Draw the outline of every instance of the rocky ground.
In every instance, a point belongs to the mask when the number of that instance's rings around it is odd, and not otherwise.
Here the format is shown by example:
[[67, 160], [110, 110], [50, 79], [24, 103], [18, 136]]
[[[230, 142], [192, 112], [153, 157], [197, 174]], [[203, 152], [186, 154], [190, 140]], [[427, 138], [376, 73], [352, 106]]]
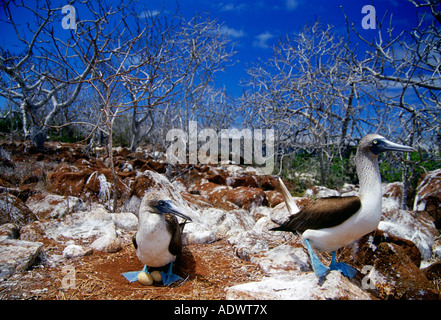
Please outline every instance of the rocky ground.
[[[159, 154], [140, 149], [133, 153], [123, 148], [116, 149], [115, 159], [118, 176], [118, 212], [110, 212], [114, 184], [104, 150], [88, 150], [79, 144], [47, 143], [44, 152], [24, 143], [3, 141], [0, 151], [0, 299], [440, 299], [441, 279], [441, 242], [438, 230], [441, 224], [441, 169], [431, 172], [421, 178], [413, 210], [400, 210], [402, 184], [384, 184], [383, 217], [377, 230], [338, 252], [338, 258], [357, 268], [359, 272], [351, 282], [335, 270], [319, 281], [311, 270], [307, 253], [300, 239], [292, 234], [267, 231], [277, 223], [285, 220], [288, 214], [275, 177], [258, 175], [256, 169], [234, 165], [196, 166], [184, 165], [169, 167]], [[137, 212], [142, 196], [152, 188], [162, 189], [195, 222], [185, 225], [184, 236], [185, 248], [175, 265], [175, 272], [186, 279], [169, 287], [159, 285], [147, 286], [127, 282], [120, 273], [142, 269], [130, 240], [137, 227]], [[333, 195], [352, 195], [357, 193], [357, 186], [347, 184], [337, 191], [322, 187], [310, 187], [303, 198], [294, 198], [300, 207], [317, 197]], [[321, 260], [330, 262], [330, 256], [321, 253]], [[295, 187], [286, 181], [288, 188], [293, 191]]]

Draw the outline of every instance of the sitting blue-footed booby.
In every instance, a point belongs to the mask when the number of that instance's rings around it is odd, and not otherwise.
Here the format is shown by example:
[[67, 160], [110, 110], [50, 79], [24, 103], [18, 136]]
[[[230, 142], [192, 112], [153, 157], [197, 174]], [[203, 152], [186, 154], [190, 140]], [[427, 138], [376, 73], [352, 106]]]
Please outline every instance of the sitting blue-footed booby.
[[[283, 224], [270, 230], [275, 231], [287, 231], [301, 234], [305, 242], [311, 261], [312, 267], [317, 277], [325, 276], [330, 270], [339, 270], [350, 279], [355, 276], [356, 270], [342, 262], [336, 263], [336, 250], [349, 244], [375, 229], [381, 220], [382, 210], [382, 194], [381, 179], [378, 162], [378, 154], [385, 151], [397, 151], [408, 152], [417, 151], [413, 148], [390, 142], [380, 135], [370, 134], [360, 140], [355, 159], [360, 188], [359, 196], [322, 198], [318, 199], [299, 210], [281, 179], [279, 181], [290, 216]], [[332, 260], [329, 267], [323, 265], [314, 252], [313, 248], [323, 251], [332, 252]]]
[[123, 273], [124, 277], [131, 282], [136, 282], [139, 272], [148, 272], [148, 267], [163, 267], [169, 265], [167, 272], [161, 272], [163, 284], [168, 285], [182, 278], [172, 273], [172, 267], [177, 255], [182, 251], [182, 236], [183, 224], [179, 224], [176, 216], [192, 222], [191, 218], [185, 215], [178, 209], [173, 204], [169, 198], [162, 193], [156, 190], [152, 190], [145, 195], [141, 203], [138, 216], [139, 222], [138, 230], [133, 240], [137, 255], [140, 261], [145, 264], [143, 270]]

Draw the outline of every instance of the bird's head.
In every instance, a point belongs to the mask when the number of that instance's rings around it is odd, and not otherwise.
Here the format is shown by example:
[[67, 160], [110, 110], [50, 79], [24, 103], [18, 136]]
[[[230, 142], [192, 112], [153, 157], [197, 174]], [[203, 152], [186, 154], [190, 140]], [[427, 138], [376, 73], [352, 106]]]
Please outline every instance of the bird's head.
[[358, 150], [375, 155], [375, 156], [382, 152], [389, 151], [412, 152], [417, 150], [413, 148], [408, 146], [398, 144], [390, 141], [380, 135], [374, 134], [369, 134], [362, 139], [359, 144]]
[[180, 209], [175, 206], [168, 196], [163, 193], [156, 190], [152, 190], [145, 195], [142, 201], [140, 208], [140, 212], [142, 210], [146, 210], [151, 213], [156, 214], [163, 214], [168, 213], [182, 218], [189, 221], [192, 221], [192, 219], [183, 213]]

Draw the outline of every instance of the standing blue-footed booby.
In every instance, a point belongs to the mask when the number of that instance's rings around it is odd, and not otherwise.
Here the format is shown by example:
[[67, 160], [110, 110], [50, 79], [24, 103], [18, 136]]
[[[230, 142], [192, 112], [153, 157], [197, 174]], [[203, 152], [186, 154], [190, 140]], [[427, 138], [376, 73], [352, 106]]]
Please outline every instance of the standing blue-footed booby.
[[131, 282], [136, 281], [139, 273], [148, 271], [148, 267], [163, 267], [169, 265], [167, 272], [161, 272], [163, 285], [168, 285], [182, 278], [172, 273], [172, 267], [177, 255], [182, 251], [182, 235], [183, 225], [178, 224], [177, 216], [192, 222], [191, 218], [185, 215], [178, 209], [173, 204], [169, 198], [162, 193], [156, 190], [152, 190], [145, 195], [141, 203], [138, 216], [139, 222], [138, 230], [133, 240], [137, 255], [140, 261], [145, 264], [143, 270], [123, 273], [124, 277]]
[[[349, 244], [375, 229], [381, 220], [382, 210], [382, 194], [381, 179], [378, 162], [378, 154], [385, 151], [397, 151], [408, 152], [417, 151], [413, 148], [391, 142], [379, 135], [371, 134], [366, 136], [360, 141], [355, 159], [360, 188], [359, 196], [321, 198], [309, 204], [300, 211], [280, 178], [279, 180], [288, 210], [291, 215], [288, 220], [278, 227], [271, 229], [273, 231], [287, 231], [301, 234], [305, 242], [311, 261], [312, 267], [317, 277], [325, 276], [330, 270], [339, 270], [350, 279], [355, 276], [356, 270], [342, 262], [337, 263], [335, 254], [336, 250]], [[323, 251], [332, 252], [332, 260], [329, 267], [323, 265], [314, 252], [313, 248]]]

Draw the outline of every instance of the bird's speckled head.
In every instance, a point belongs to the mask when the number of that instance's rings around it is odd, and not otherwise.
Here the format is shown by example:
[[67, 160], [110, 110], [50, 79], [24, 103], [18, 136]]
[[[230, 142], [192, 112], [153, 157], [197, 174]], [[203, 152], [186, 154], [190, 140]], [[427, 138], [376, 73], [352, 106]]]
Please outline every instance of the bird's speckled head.
[[369, 134], [362, 138], [359, 143], [358, 148], [358, 152], [362, 152], [366, 154], [377, 155], [378, 153], [373, 152], [372, 149], [376, 150], [375, 149], [379, 142], [380, 141], [386, 140], [383, 136], [376, 134]]
[[147, 210], [151, 212], [158, 213], [160, 213], [156, 207], [159, 203], [161, 201], [169, 201], [170, 197], [165, 193], [158, 190], [152, 189], [154, 190], [149, 190], [145, 195], [141, 203], [140, 210], [141, 212], [141, 209]]
[[175, 215], [180, 217], [186, 220], [192, 221], [192, 219], [184, 214], [174, 205], [169, 196], [165, 193], [158, 190], [151, 190], [147, 192], [143, 199], [139, 210], [139, 214], [145, 213], [156, 214], [163, 214], [167, 213]]
[[416, 151], [414, 148], [394, 143], [388, 140], [382, 136], [377, 134], [370, 134], [361, 139], [358, 148], [358, 152], [360, 152], [372, 156], [377, 156], [379, 153], [387, 151], [394, 151], [409, 152]]

